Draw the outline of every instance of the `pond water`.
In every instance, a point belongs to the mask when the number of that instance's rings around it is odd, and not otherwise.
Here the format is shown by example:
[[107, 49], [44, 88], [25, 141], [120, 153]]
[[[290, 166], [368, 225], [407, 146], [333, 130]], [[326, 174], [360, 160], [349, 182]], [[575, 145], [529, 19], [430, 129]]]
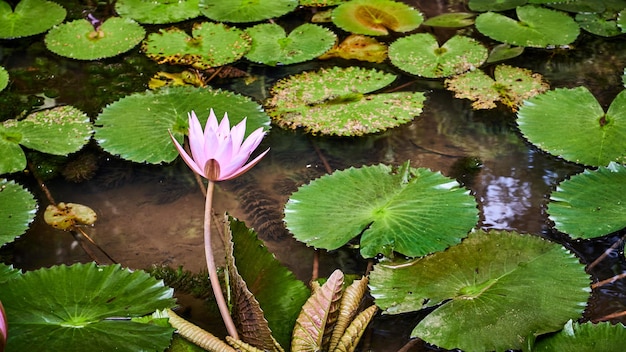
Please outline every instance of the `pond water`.
[[[420, 80], [404, 76], [398, 84], [406, 83], [404, 90], [428, 91], [424, 113], [411, 123], [380, 134], [358, 138], [324, 138], [273, 128], [261, 146], [272, 147], [270, 154], [242, 178], [218, 183], [213, 212], [218, 216], [227, 212], [255, 228], [277, 258], [305, 282], [310, 279], [314, 251], [292, 238], [282, 224], [282, 209], [289, 196], [299, 186], [330, 171], [379, 163], [399, 165], [409, 159], [413, 167], [426, 167], [454, 178], [469, 188], [478, 201], [481, 212], [479, 228], [512, 230], [539, 235], [563, 244], [578, 254], [585, 263], [591, 263], [606, 251], [607, 257], [589, 270], [596, 282], [625, 272], [622, 246], [613, 247], [623, 233], [586, 241], [573, 241], [551, 229], [545, 210], [549, 194], [559, 181], [582, 170], [580, 166], [565, 162], [539, 151], [520, 136], [514, 125], [515, 114], [507, 110], [473, 111], [468, 101], [456, 99], [436, 81]], [[148, 268], [156, 264], [200, 272], [205, 265], [202, 241], [203, 197], [192, 174], [180, 160], [172, 165], [154, 166], [133, 164], [102, 153], [92, 145], [82, 152], [97, 169], [90, 180], [76, 183], [59, 178], [48, 181], [47, 185], [56, 201], [85, 204], [98, 212], [96, 226], [85, 228], [86, 233], [116, 261], [131, 268]], [[29, 95], [51, 90], [58, 93], [58, 103], [71, 103], [94, 116], [111, 98], [106, 92], [113, 89], [119, 96], [144, 89], [146, 81], [159, 67], [142, 58], [138, 52], [93, 64], [79, 64], [61, 59], [41, 49], [40, 36], [15, 43], [0, 42], [5, 47], [2, 65], [14, 71], [40, 70], [41, 76], [37, 82], [50, 85], [34, 87], [33, 82], [22, 81], [18, 72], [15, 90]], [[573, 51], [530, 50], [510, 65], [529, 68], [544, 75], [552, 87], [586, 85], [606, 108], [620, 87], [619, 75], [626, 63], [626, 48], [622, 40], [593, 40], [584, 36]], [[38, 217], [28, 232], [2, 251], [15, 266], [28, 270], [56, 264], [81, 262], [93, 260], [70, 234], [52, 229]], [[365, 338], [363, 350], [396, 351], [407, 343], [409, 333], [420, 317], [411, 315], [378, 317]], [[595, 289], [585, 316], [592, 321], [626, 309], [626, 290], [621, 280]], [[267, 89], [277, 78], [312, 67], [305, 65], [274, 69], [243, 64], [242, 68], [262, 76], [255, 84], [243, 87], [241, 82], [223, 84], [226, 89], [239, 89], [261, 101], [267, 93]], [[336, 267], [351, 273], [362, 273], [366, 264], [352, 248], [329, 252], [321, 251], [320, 276], [328, 276]], [[207, 319], [201, 306], [189, 300], [193, 319], [204, 326]], [[103, 85], [112, 69], [122, 70], [111, 86]], [[26, 176], [19, 177], [33, 192], [38, 193], [37, 185]], [[406, 350], [419, 351], [433, 349], [423, 344], [416, 344]], [[42, 194], [38, 194], [42, 209], [46, 203]], [[103, 264], [111, 261], [95, 252]], [[610, 320], [626, 322], [626, 318], [618, 317]]]

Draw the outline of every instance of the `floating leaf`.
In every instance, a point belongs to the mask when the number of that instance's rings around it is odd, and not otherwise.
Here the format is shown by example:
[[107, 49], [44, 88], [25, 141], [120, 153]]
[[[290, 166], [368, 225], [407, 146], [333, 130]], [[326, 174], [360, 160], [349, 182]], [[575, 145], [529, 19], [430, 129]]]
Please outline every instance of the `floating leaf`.
[[614, 1], [614, 0], [603, 1], [589, 0], [528, 0], [528, 4], [540, 4], [551, 7], [555, 9], [569, 12], [582, 13], [601, 13], [607, 11], [607, 6], [612, 2], [619, 7], [619, 9], [623, 8], [623, 4], [620, 4], [621, 0]]
[[514, 45], [525, 47], [546, 47], [552, 45], [566, 45], [572, 43], [577, 37], [579, 33], [579, 26], [571, 17], [564, 13], [531, 5], [517, 7], [516, 10], [518, 20], [493, 12], [483, 13], [476, 18], [475, 26], [481, 33], [495, 40]]
[[7, 71], [4, 67], [0, 66], [0, 91], [4, 90], [7, 86], [9, 81], [9, 75]]
[[147, 56], [161, 64], [166, 63], [184, 65], [188, 65], [198, 69], [205, 69], [225, 65], [237, 61], [249, 50], [252, 41], [242, 30], [219, 23], [202, 22], [194, 24], [191, 37], [184, 31], [178, 28], [162, 29], [157, 33], [151, 33], [141, 46]]
[[319, 57], [319, 59], [329, 59], [337, 57], [350, 60], [350, 59], [354, 59], [363, 61], [381, 63], [387, 59], [387, 46], [373, 38], [361, 35], [351, 34], [343, 40], [340, 44], [336, 45], [324, 54]]
[[5, 179], [0, 179], [0, 222], [3, 226], [0, 226], [0, 246], [13, 241], [18, 236], [24, 233], [35, 216], [37, 208], [37, 203], [31, 193], [18, 184], [13, 181], [9, 181]]
[[586, 170], [581, 174], [576, 175], [560, 183], [551, 195], [548, 212], [557, 229], [570, 235], [575, 238], [592, 238], [601, 236], [626, 228], [626, 196], [623, 192], [626, 188], [626, 166], [611, 162], [608, 167], [600, 167], [596, 170]]
[[4, 1], [0, 1], [0, 39], [9, 39], [29, 36], [42, 33], [63, 21], [66, 15], [66, 10], [55, 2], [40, 0], [22, 0], [17, 3], [13, 11], [10, 4]]
[[169, 344], [173, 332], [172, 328], [138, 322], [129, 319], [150, 314], [156, 310], [171, 307], [176, 303], [172, 298], [172, 290], [142, 271], [131, 271], [118, 266], [98, 266], [93, 263], [68, 266], [59, 266], [31, 271], [5, 283], [0, 291], [0, 299], [5, 307], [9, 325], [7, 349], [15, 351], [38, 350], [76, 352], [85, 351], [85, 346], [95, 346], [102, 351], [147, 351], [164, 350]]
[[419, 11], [403, 3], [389, 0], [355, 0], [343, 3], [334, 9], [332, 13], [332, 20], [335, 25], [346, 31], [356, 34], [370, 35], [377, 36], [389, 34], [389, 30], [397, 32], [407, 32], [416, 29], [423, 21], [423, 16]]
[[470, 10], [478, 12], [491, 11], [503, 11], [513, 9], [519, 6], [527, 4], [527, 0], [499, 0], [495, 1], [491, 0], [468, 0], [468, 6]]
[[408, 122], [421, 113], [425, 98], [423, 93], [404, 92], [367, 95], [367, 93], [380, 89], [395, 80], [396, 76], [371, 69], [365, 69], [354, 66], [346, 68], [333, 68], [294, 75], [280, 81], [272, 87], [272, 97], [264, 104], [267, 110], [277, 124], [284, 128], [294, 128], [304, 127], [308, 132], [342, 136], [359, 135], [377, 132]]
[[95, 122], [96, 128], [95, 138], [104, 150], [128, 160], [139, 162], [157, 163], [174, 161], [178, 154], [169, 135], [169, 129], [181, 144], [184, 136], [188, 131], [188, 112], [195, 111], [203, 127], [211, 109], [214, 109], [216, 116], [222, 117], [227, 112], [232, 126], [247, 117], [247, 135], [259, 127], [269, 127], [269, 119], [260, 106], [249, 98], [225, 91], [183, 86], [163, 88], [155, 92], [148, 91], [127, 96], [105, 107]]
[[306, 23], [297, 27], [287, 37], [284, 29], [280, 25], [271, 23], [263, 23], [246, 29], [246, 33], [252, 38], [252, 45], [249, 52], [244, 56], [249, 60], [273, 66], [278, 65], [287, 65], [307, 61], [321, 55], [331, 48], [337, 39], [335, 34], [329, 30], [323, 27], [314, 24]]
[[279, 17], [293, 11], [298, 5], [298, 0], [257, 0], [253, 1], [245, 0], [232, 0], [228, 1], [216, 0], [200, 0], [200, 10], [203, 15], [215, 21], [232, 22], [238, 23], [253, 22]]
[[61, 202], [56, 205], [48, 205], [44, 213], [44, 221], [49, 225], [55, 228], [66, 231], [78, 224], [87, 225], [93, 225], [97, 219], [97, 214], [90, 208], [82, 204], [66, 203]]
[[453, 13], [446, 13], [430, 18], [423, 23], [424, 25], [436, 27], [440, 27], [459, 28], [469, 26], [474, 24], [474, 20], [475, 14], [471, 13], [459, 12]]
[[620, 29], [622, 33], [626, 33], [626, 8], [618, 13], [617, 24]]
[[599, 103], [588, 89], [583, 87], [568, 89], [556, 89], [536, 96], [524, 102], [518, 112], [518, 124], [521, 132], [528, 140], [542, 150], [570, 161], [593, 166], [607, 166], [611, 161], [626, 162], [626, 90], [619, 93], [605, 114]]
[[14, 172], [22, 170], [26, 167], [26, 157], [20, 145], [45, 153], [57, 155], [67, 155], [78, 150], [89, 141], [92, 131], [92, 125], [87, 115], [72, 106], [60, 106], [50, 109], [38, 111], [29, 115], [24, 120], [8, 120], [0, 123], [0, 174]]
[[488, 53], [487, 49], [474, 39], [458, 35], [451, 38], [440, 47], [435, 37], [429, 33], [418, 33], [398, 39], [390, 45], [388, 54], [392, 64], [409, 73], [420, 76], [431, 78], [445, 77], [466, 72], [480, 66], [487, 59]]
[[309, 245], [330, 250], [338, 248], [360, 235], [360, 249], [362, 257], [371, 258], [381, 254], [391, 258], [397, 252], [407, 256], [420, 256], [445, 249], [449, 246], [458, 243], [477, 222], [478, 214], [474, 198], [455, 181], [440, 174], [423, 168], [410, 168], [407, 163], [400, 170], [384, 165], [368, 166], [357, 169], [352, 168], [321, 177], [298, 189], [290, 198], [285, 207], [285, 220], [287, 227], [295, 238]]
[[370, 276], [370, 290], [378, 306], [391, 314], [415, 311], [428, 307], [435, 307], [412, 331], [411, 336], [420, 338], [429, 343], [448, 349], [458, 348], [467, 351], [498, 351], [523, 349], [525, 338], [559, 330], [567, 320], [579, 318], [586, 305], [590, 290], [590, 278], [577, 258], [560, 245], [535, 236], [496, 231], [476, 231], [458, 245], [426, 257], [398, 263], [378, 263]]
[[495, 68], [494, 74], [495, 80], [487, 76], [484, 72], [477, 70], [453, 77], [445, 81], [446, 88], [455, 92], [455, 98], [468, 99], [473, 100], [472, 107], [475, 109], [491, 109], [496, 107], [496, 102], [500, 102], [515, 111], [522, 102], [531, 97], [544, 92], [549, 89], [548, 84], [543, 81], [542, 76], [529, 70], [505, 65], [500, 65]]
[[592, 351], [613, 352], [621, 352], [623, 349], [623, 343], [626, 339], [626, 328], [621, 322], [614, 325], [608, 322], [603, 322], [595, 324], [590, 322], [580, 323], [569, 320], [563, 329], [554, 335], [550, 335], [540, 339], [533, 347], [531, 351], [538, 352], [550, 351], [571, 352]]
[[199, 4], [199, 0], [171, 1], [154, 1], [132, 0], [119, 0], [115, 2], [115, 9], [119, 16], [124, 17], [129, 17], [140, 23], [155, 24], [164, 24], [178, 22], [197, 17], [200, 15]]
[[580, 27], [590, 33], [601, 36], [608, 37], [616, 36], [622, 34], [622, 33], [615, 20], [612, 20], [604, 18], [599, 14], [595, 13], [578, 13], [575, 18]]
[[87, 20], [81, 19], [66, 23], [56, 26], [48, 32], [45, 38], [46, 47], [51, 51], [59, 55], [73, 59], [86, 60], [93, 60], [115, 56], [128, 51], [137, 45], [145, 37], [145, 30], [138, 24], [131, 19], [127, 18], [112, 17], [103, 22], [97, 29]]
[[8, 281], [20, 276], [22, 273], [20, 270], [13, 268], [13, 266], [6, 265], [2, 263], [0, 263], [0, 284], [4, 284]]
[[489, 56], [486, 61], [486, 63], [492, 63], [507, 60], [516, 57], [520, 55], [524, 52], [524, 47], [513, 47], [507, 44], [500, 44], [493, 47], [489, 54]]
[[300, 0], [299, 3], [301, 6], [316, 7], [325, 7], [336, 6], [342, 3], [349, 1], [350, 0]]

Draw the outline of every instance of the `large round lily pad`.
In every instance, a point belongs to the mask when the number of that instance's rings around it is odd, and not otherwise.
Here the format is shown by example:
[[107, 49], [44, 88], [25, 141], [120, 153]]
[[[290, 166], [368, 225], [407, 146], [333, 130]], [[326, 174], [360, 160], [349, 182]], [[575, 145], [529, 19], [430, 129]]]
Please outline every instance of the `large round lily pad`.
[[285, 128], [294, 128], [304, 127], [308, 132], [342, 136], [359, 135], [381, 131], [410, 121], [422, 112], [424, 94], [419, 92], [404, 92], [373, 94], [366, 94], [384, 87], [392, 82], [397, 76], [372, 69], [365, 69], [353, 66], [346, 68], [333, 68], [294, 75], [280, 81], [272, 88], [272, 96], [265, 104], [267, 110], [277, 124]]
[[343, 3], [334, 9], [332, 13], [332, 20], [334, 24], [346, 31], [356, 34], [371, 35], [376, 36], [389, 34], [389, 30], [397, 32], [407, 32], [416, 29], [423, 21], [423, 16], [419, 11], [403, 3], [390, 0], [354, 0]]
[[124, 17], [129, 17], [140, 23], [155, 24], [162, 24], [178, 22], [197, 17], [200, 15], [199, 4], [199, 0], [171, 1], [155, 1], [133, 0], [119, 0], [115, 2], [115, 9], [119, 16]]
[[512, 232], [490, 231], [475, 231], [459, 245], [423, 258], [393, 263], [378, 263], [370, 276], [370, 291], [379, 307], [392, 314], [414, 311], [431, 307], [435, 308], [413, 329], [411, 336], [418, 337], [429, 343], [448, 349], [458, 348], [465, 351], [490, 351], [521, 350], [526, 338], [560, 330], [567, 320], [580, 318], [590, 294], [590, 279], [583, 266], [575, 256], [560, 245], [532, 235], [522, 235]]
[[542, 150], [570, 161], [593, 166], [607, 166], [611, 161], [626, 162], [626, 90], [619, 93], [605, 113], [599, 103], [588, 89], [583, 87], [568, 89], [557, 89], [541, 94], [529, 99], [522, 105], [517, 114], [519, 129], [528, 140]]
[[3, 226], [0, 226], [0, 246], [13, 241], [16, 237], [21, 235], [25, 232], [29, 225], [34, 219], [37, 207], [37, 204], [32, 194], [27, 190], [13, 181], [9, 181], [5, 179], [0, 179], [0, 222]]
[[136, 46], [145, 37], [145, 31], [141, 26], [131, 19], [127, 18], [112, 17], [103, 22], [99, 28], [95, 28], [90, 22], [84, 19], [77, 20], [59, 25], [55, 27], [46, 34], [45, 41], [46, 47], [51, 51], [62, 56], [82, 60], [93, 60], [116, 56], [129, 50]]
[[533, 346], [532, 351], [537, 352], [550, 352], [554, 351], [565, 352], [622, 352], [624, 348], [624, 341], [626, 341], [626, 328], [622, 323], [612, 324], [609, 322], [591, 323], [591, 322], [580, 323], [569, 320], [561, 331], [553, 335], [548, 336], [539, 339], [537, 343]]
[[238, 23], [253, 22], [279, 17], [293, 11], [298, 5], [298, 0], [258, 0], [254, 1], [244, 0], [231, 0], [227, 1], [219, 0], [200, 0], [200, 10], [203, 15], [215, 21], [232, 22]]
[[9, 39], [16, 38], [38, 34], [44, 32], [63, 21], [66, 15], [66, 10], [55, 2], [43, 0], [23, 0], [18, 2], [13, 10], [10, 4], [4, 1], [0, 1], [0, 39]]
[[570, 16], [565, 13], [532, 5], [516, 7], [517, 20], [495, 12], [487, 12], [480, 15], [476, 18], [475, 25], [478, 30], [483, 34], [495, 40], [514, 45], [526, 47], [542, 47], [564, 45], [572, 43], [579, 36], [580, 29], [578, 25]]
[[111, 266], [97, 266], [93, 263], [68, 266], [59, 266], [31, 271], [6, 282], [0, 292], [0, 298], [5, 308], [9, 326], [7, 350], [14, 351], [40, 350], [47, 351], [84, 352], [85, 348], [104, 351], [162, 351], [168, 346], [174, 329], [166, 325], [149, 324], [134, 319], [150, 314], [157, 310], [171, 307], [176, 303], [172, 298], [173, 290], [168, 288], [145, 272], [122, 269], [119, 265]]
[[244, 56], [249, 60], [273, 66], [278, 65], [287, 65], [307, 61], [321, 55], [330, 49], [337, 39], [336, 35], [332, 32], [324, 27], [313, 24], [306, 23], [297, 27], [287, 36], [284, 29], [279, 24], [263, 23], [250, 28], [246, 29], [246, 33], [252, 38], [252, 45], [249, 52]]
[[269, 127], [269, 119], [260, 106], [249, 98], [225, 91], [183, 86], [162, 88], [154, 92], [148, 91], [127, 96], [107, 106], [97, 118], [95, 138], [105, 151], [132, 161], [153, 163], [170, 162], [179, 155], [169, 135], [168, 130], [182, 143], [185, 135], [188, 131], [188, 113], [194, 110], [203, 127], [212, 107], [220, 120], [227, 111], [232, 126], [247, 117], [246, 133], [248, 134], [260, 127]]
[[440, 174], [423, 168], [410, 168], [407, 163], [399, 169], [384, 165], [369, 166], [338, 171], [315, 180], [299, 189], [290, 198], [285, 207], [285, 224], [296, 239], [314, 247], [332, 250], [341, 247], [360, 234], [360, 251], [363, 257], [370, 258], [381, 254], [392, 258], [395, 252], [408, 256], [420, 256], [445, 249], [451, 245], [459, 243], [476, 224], [478, 217], [475, 199], [455, 181]]
[[600, 167], [596, 170], [586, 170], [581, 174], [576, 175], [560, 183], [551, 195], [548, 212], [557, 229], [570, 235], [575, 238], [592, 238], [605, 235], [622, 229], [626, 227], [626, 180], [626, 166], [612, 162], [608, 167]]
[[439, 46], [436, 37], [429, 33], [418, 33], [398, 39], [389, 46], [388, 54], [392, 64], [409, 73], [420, 76], [431, 78], [445, 77], [465, 72], [478, 67], [488, 58], [488, 50], [474, 39], [458, 35], [451, 38], [443, 45]]

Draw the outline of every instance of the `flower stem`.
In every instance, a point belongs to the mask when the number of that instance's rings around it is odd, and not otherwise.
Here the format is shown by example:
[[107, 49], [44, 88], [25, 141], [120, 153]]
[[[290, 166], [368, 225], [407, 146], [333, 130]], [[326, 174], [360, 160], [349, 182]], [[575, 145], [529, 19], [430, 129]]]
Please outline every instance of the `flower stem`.
[[211, 221], [212, 203], [214, 187], [215, 183], [209, 179], [206, 196], [204, 223], [204, 235], [205, 253], [210, 282], [212, 287], [219, 310], [229, 335], [235, 339], [239, 339], [234, 323], [231, 316], [222, 291], [217, 273], [211, 242]]

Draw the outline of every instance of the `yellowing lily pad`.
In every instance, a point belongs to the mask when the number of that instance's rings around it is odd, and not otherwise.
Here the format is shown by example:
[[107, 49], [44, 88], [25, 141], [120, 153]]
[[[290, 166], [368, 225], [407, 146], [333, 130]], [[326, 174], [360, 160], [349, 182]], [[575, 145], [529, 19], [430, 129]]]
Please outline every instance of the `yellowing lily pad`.
[[342, 4], [333, 10], [332, 15], [333, 22], [339, 27], [349, 32], [357, 34], [372, 35], [377, 36], [389, 34], [389, 30], [397, 32], [407, 32], [416, 29], [424, 21], [421, 12], [403, 3], [389, 0], [354, 0]]
[[352, 34], [345, 39], [340, 44], [335, 46], [327, 52], [319, 57], [319, 59], [329, 59], [338, 57], [345, 59], [353, 59], [363, 61], [381, 63], [387, 58], [387, 46], [384, 44], [371, 37], [356, 34]]
[[55, 228], [66, 231], [78, 224], [89, 225], [94, 224], [97, 219], [95, 211], [85, 205], [72, 203], [65, 203], [61, 202], [56, 205], [49, 205], [44, 212], [44, 218], [45, 222]]

